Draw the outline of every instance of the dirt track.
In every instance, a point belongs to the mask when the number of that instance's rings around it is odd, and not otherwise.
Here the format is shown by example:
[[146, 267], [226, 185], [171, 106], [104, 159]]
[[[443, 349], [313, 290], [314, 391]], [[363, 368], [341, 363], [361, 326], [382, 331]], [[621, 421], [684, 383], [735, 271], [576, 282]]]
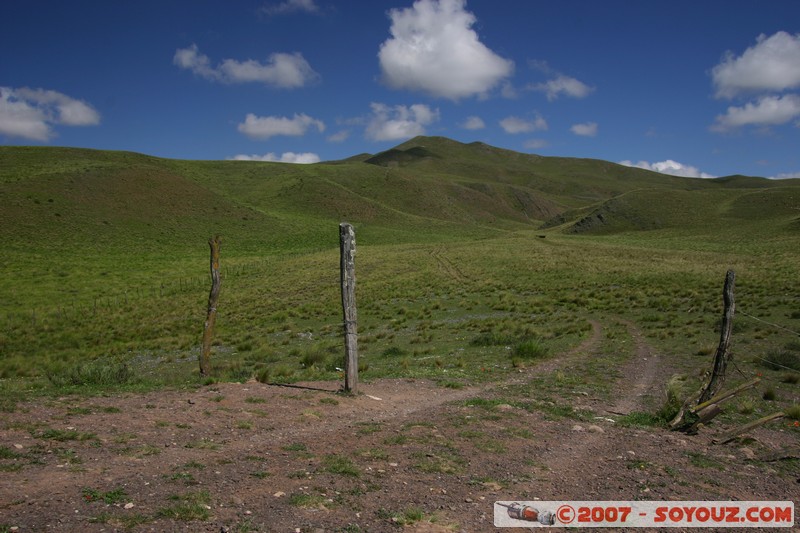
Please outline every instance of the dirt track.
[[[590, 409], [594, 416], [583, 420], [547, 417], [539, 410], [495, 402], [534, 377], [555, 373], [596, 354], [604, 333], [600, 321], [592, 321], [592, 334], [578, 348], [487, 387], [452, 390], [421, 380], [383, 380], [362, 384], [358, 397], [336, 395], [338, 383], [308, 383], [293, 387], [258, 384], [221, 384], [196, 390], [86, 399], [64, 398], [18, 406], [16, 412], [4, 414], [0, 440], [6, 466], [0, 490], [0, 525], [20, 531], [401, 531], [492, 531], [492, 503], [497, 500], [569, 499], [598, 500], [767, 500], [798, 500], [800, 489], [796, 464], [766, 463], [753, 459], [793, 444], [791, 434], [772, 428], [757, 431], [748, 446], [711, 446], [712, 430], [693, 438], [660, 430], [618, 427], [613, 421], [618, 415], [648, 406], [665, 381], [665, 360], [651, 349], [633, 325], [627, 324], [634, 354], [621, 370], [610, 402], [579, 393], [573, 407]], [[207, 516], [192, 521], [176, 513], [181, 496], [203, 494], [198, 501]], [[117, 489], [125, 495], [108, 504], [100, 500]], [[485, 405], [464, 400], [485, 399]]]

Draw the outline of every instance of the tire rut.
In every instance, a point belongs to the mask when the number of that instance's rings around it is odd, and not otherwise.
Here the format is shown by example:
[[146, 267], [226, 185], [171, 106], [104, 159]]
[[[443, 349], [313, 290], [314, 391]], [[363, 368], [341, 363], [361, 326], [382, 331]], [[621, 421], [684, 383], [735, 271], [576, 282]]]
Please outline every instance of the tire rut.
[[[626, 431], [614, 426], [610, 420], [597, 415], [597, 423], [572, 424], [570, 438], [551, 442], [541, 460], [548, 468], [552, 484], [550, 495], [574, 500], [575, 494], [585, 494], [587, 499], [616, 499], [613, 492], [608, 493], [604, 483], [606, 468], [619, 469], [623, 466], [629, 468], [638, 458], [635, 448], [626, 437]], [[607, 408], [607, 412], [619, 415], [646, 408], [650, 394], [656, 389], [661, 360], [656, 352], [646, 343], [640, 330], [631, 322], [622, 320], [633, 342], [633, 356], [623, 365], [616, 387], [619, 392], [618, 398]], [[573, 357], [601, 355], [594, 352], [599, 344], [599, 339], [592, 342], [586, 341], [584, 350], [579, 347], [571, 352]], [[592, 338], [599, 337], [599, 330]]]

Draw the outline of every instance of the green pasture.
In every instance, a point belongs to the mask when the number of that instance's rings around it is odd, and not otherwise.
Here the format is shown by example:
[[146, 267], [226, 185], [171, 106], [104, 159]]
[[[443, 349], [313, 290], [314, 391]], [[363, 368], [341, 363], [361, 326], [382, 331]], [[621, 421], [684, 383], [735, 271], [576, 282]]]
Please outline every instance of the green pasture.
[[[339, 281], [338, 222], [354, 223], [357, 241], [356, 268], [361, 379], [428, 378], [453, 389], [501, 379], [542, 359], [559, 357], [591, 336], [591, 320], [604, 326], [603, 357], [576, 371], [579, 378], [602, 392], [602, 377], [632, 354], [624, 321], [635, 324], [689, 389], [717, 343], [725, 271], [736, 270], [737, 315], [733, 341], [737, 364], [744, 375], [758, 373], [773, 381], [778, 402], [797, 401], [797, 382], [792, 383], [800, 322], [800, 189], [794, 181], [778, 184], [743, 177], [711, 181], [668, 178], [603, 162], [544, 158], [438, 139], [421, 139], [426, 149], [386, 155], [375, 164], [353, 161], [305, 166], [263, 163], [166, 161], [136, 154], [59, 149], [0, 148], [0, 236], [4, 243], [4, 268], [0, 283], [0, 394], [7, 399], [38, 392], [128, 390], [199, 385], [197, 361], [209, 287], [207, 238], [221, 234], [223, 280], [212, 360], [217, 380], [280, 382], [342, 379], [343, 355]], [[770, 407], [759, 398], [754, 410]], [[763, 359], [783, 361], [771, 368]]]

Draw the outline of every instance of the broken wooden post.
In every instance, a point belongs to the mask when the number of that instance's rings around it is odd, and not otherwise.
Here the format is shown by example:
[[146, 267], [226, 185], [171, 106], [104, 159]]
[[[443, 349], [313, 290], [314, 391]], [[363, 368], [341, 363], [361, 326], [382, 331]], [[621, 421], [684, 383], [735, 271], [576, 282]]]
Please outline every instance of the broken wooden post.
[[211, 374], [210, 361], [210, 355], [213, 336], [213, 331], [216, 319], [217, 311], [217, 306], [221, 285], [221, 279], [219, 261], [219, 256], [221, 240], [220, 235], [213, 238], [209, 239], [210, 253], [210, 271], [212, 282], [208, 300], [207, 317], [204, 325], [204, 329], [201, 353], [199, 363], [201, 376], [207, 376]]
[[[707, 380], [696, 393], [686, 399], [676, 415], [668, 425], [673, 430], [696, 429], [698, 421], [696, 415], [700, 411], [706, 406], [717, 402], [710, 401], [717, 393], [724, 383], [727, 364], [730, 359], [730, 339], [732, 331], [735, 306], [734, 294], [735, 274], [734, 270], [727, 270], [723, 291], [724, 308], [721, 326], [720, 340], [714, 358], [711, 372], [706, 372]], [[736, 389], [725, 397], [731, 396], [755, 384], [751, 383], [747, 386]], [[711, 410], [705, 413], [711, 417], [716, 416]]]
[[357, 320], [357, 313], [355, 295], [355, 269], [354, 258], [356, 251], [355, 236], [353, 226], [348, 223], [340, 223], [340, 267], [344, 333], [345, 343], [345, 382], [344, 391], [357, 394], [358, 378]]
[[740, 435], [773, 420], [779, 419], [785, 417], [787, 413], [780, 411], [766, 416], [735, 429], [729, 431], [712, 440], [713, 443], [718, 444], [725, 444]]
[[701, 390], [700, 396], [697, 401], [700, 404], [707, 401], [717, 393], [724, 383], [727, 364], [730, 358], [730, 340], [733, 324], [733, 317], [735, 309], [734, 293], [735, 273], [733, 270], [728, 270], [726, 276], [723, 291], [724, 309], [721, 328], [720, 341], [714, 359], [712, 372], [708, 381]]

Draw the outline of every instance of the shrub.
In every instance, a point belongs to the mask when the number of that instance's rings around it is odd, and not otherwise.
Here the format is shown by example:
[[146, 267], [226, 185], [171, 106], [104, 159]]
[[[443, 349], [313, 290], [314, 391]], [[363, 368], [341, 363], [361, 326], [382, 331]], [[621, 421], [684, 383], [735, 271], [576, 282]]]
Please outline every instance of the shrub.
[[270, 368], [261, 368], [255, 375], [256, 380], [260, 383], [264, 383], [265, 384], [270, 382]]
[[395, 346], [391, 346], [383, 351], [382, 355], [389, 357], [396, 357], [400, 356], [405, 355], [405, 352], [400, 348]]
[[302, 355], [300, 361], [304, 368], [316, 367], [320, 368], [324, 367], [328, 360], [328, 352], [325, 347], [317, 345], [310, 348]]
[[800, 383], [800, 374], [796, 373], [787, 372], [782, 378], [781, 381], [784, 383], [792, 384], [796, 384]]
[[536, 359], [545, 357], [548, 353], [548, 347], [546, 346], [540, 341], [536, 339], [530, 339], [517, 343], [514, 347], [512, 356], [523, 359]]
[[494, 346], [510, 344], [514, 341], [507, 336], [494, 332], [486, 332], [480, 334], [469, 342], [471, 346]]
[[761, 365], [772, 370], [784, 370], [789, 369], [797, 371], [800, 371], [800, 353], [799, 353], [786, 349], [782, 350], [773, 350], [767, 353], [764, 358], [761, 359]]
[[135, 375], [126, 363], [110, 363], [99, 361], [94, 361], [73, 366], [63, 372], [55, 373], [48, 373], [47, 378], [55, 387], [74, 386], [114, 386], [127, 384], [135, 381]]

